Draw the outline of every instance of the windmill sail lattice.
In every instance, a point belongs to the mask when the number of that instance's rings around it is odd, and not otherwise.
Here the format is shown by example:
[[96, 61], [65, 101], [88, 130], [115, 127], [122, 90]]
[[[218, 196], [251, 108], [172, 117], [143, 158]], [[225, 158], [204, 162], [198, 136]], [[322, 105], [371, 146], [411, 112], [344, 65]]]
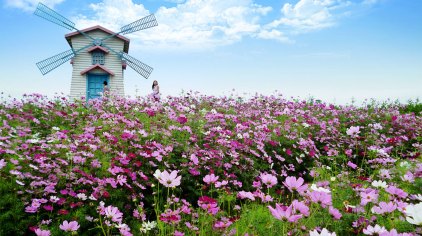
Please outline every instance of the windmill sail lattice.
[[70, 30], [74, 30], [75, 28], [75, 23], [74, 23], [45, 5], [41, 3], [39, 3], [34, 13], [34, 14], [47, 20], [58, 25]]

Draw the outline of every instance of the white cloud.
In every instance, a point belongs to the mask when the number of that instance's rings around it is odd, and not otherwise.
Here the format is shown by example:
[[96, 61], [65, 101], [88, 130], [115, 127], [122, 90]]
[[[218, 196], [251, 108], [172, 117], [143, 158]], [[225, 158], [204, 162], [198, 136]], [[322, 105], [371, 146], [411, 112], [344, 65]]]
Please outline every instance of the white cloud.
[[[206, 48], [229, 44], [241, 40], [244, 36], [261, 37], [261, 26], [259, 22], [261, 17], [271, 11], [271, 7], [266, 7], [255, 4], [250, 0], [187, 0], [186, 2], [170, 8], [160, 7], [155, 14], [159, 25], [153, 28], [131, 34], [129, 38], [136, 38], [145, 46], [150, 46], [168, 48]], [[78, 27], [83, 28], [98, 24], [102, 25], [116, 31], [122, 26], [149, 14], [143, 5], [134, 3], [130, 0], [119, 1], [117, 0], [105, 0], [100, 3], [90, 5], [91, 9], [96, 13], [92, 17], [78, 16], [75, 20]]]
[[342, 0], [299, 0], [295, 5], [288, 3], [284, 4], [281, 10], [282, 14], [280, 18], [273, 21], [265, 27], [269, 29], [273, 29], [282, 28], [291, 33], [303, 33], [322, 29], [334, 26], [337, 22], [339, 17], [344, 13], [346, 13], [348, 9], [352, 4], [350, 1]]
[[54, 8], [55, 5], [59, 4], [65, 0], [6, 0], [5, 4], [6, 4], [7, 7], [11, 7], [21, 9], [24, 11], [31, 12], [29, 11], [34, 11], [39, 2], [41, 2], [51, 8]]

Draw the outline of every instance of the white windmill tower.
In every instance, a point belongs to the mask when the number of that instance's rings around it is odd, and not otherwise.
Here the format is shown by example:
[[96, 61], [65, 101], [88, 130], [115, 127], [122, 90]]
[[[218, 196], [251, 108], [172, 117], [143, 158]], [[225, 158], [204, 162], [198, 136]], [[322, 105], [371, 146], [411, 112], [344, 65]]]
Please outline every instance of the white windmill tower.
[[70, 97], [73, 99], [84, 97], [88, 100], [99, 97], [103, 89], [103, 84], [106, 80], [111, 91], [121, 96], [124, 96], [124, 75], [123, 71], [128, 65], [142, 76], [148, 78], [153, 69], [149, 66], [134, 58], [128, 55], [129, 45], [130, 40], [122, 35], [153, 27], [158, 25], [154, 15], [149, 15], [125, 26], [121, 27], [120, 32], [116, 33], [101, 26], [94, 26], [86, 29], [80, 30], [74, 27], [74, 23], [58, 13], [41, 3], [39, 3], [34, 14], [69, 30], [74, 30], [76, 31], [65, 35], [65, 37], [71, 48], [71, 49], [36, 63], [42, 74], [44, 75], [66, 62], [70, 60], [73, 66]]

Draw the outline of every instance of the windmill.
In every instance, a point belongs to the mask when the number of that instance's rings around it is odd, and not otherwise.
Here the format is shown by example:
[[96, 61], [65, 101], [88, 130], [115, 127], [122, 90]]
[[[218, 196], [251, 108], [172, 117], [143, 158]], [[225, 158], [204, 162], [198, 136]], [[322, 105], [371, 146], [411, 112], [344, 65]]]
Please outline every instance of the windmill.
[[43, 4], [39, 2], [34, 14], [51, 22], [74, 32], [64, 35], [71, 48], [71, 49], [41, 61], [36, 64], [40, 71], [44, 75], [70, 60], [73, 67], [70, 98], [74, 99], [84, 97], [91, 99], [99, 97], [103, 89], [104, 82], [107, 82], [111, 91], [122, 96], [124, 95], [123, 71], [127, 65], [133, 69], [142, 76], [147, 79], [152, 72], [153, 68], [145, 64], [132, 56], [128, 55], [129, 44], [130, 40], [123, 35], [154, 27], [158, 25], [155, 16], [152, 14], [131, 23], [120, 28], [119, 32], [115, 33], [101, 26], [95, 26], [85, 29], [80, 30], [75, 27], [75, 23]]

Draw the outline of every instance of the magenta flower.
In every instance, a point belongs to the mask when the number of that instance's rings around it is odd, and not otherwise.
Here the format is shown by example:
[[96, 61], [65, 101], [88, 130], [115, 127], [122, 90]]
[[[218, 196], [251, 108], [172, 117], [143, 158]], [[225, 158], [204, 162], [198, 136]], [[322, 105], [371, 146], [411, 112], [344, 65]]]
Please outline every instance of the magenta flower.
[[291, 192], [296, 191], [297, 191], [302, 194], [307, 188], [308, 187], [307, 184], [304, 184], [304, 179], [300, 177], [298, 178], [290, 176], [288, 177], [287, 177], [283, 183]]
[[159, 178], [157, 178], [161, 184], [162, 184], [167, 187], [175, 187], [180, 185], [181, 183], [181, 176], [177, 176], [178, 171], [175, 170], [170, 173], [167, 172], [167, 169], [159, 174]]
[[106, 217], [110, 218], [113, 222], [120, 223], [122, 222], [123, 213], [121, 213], [117, 207], [109, 206], [104, 209], [104, 214], [105, 212]]
[[290, 222], [295, 222], [304, 216], [300, 214], [294, 215], [293, 208], [294, 207], [290, 206], [289, 207], [281, 205], [277, 203], [276, 206], [276, 208], [271, 208], [273, 207], [269, 206], [268, 207], [271, 213], [276, 219], [281, 220], [286, 220]]
[[201, 196], [198, 201], [198, 205], [203, 209], [209, 211], [207, 212], [213, 215], [217, 214], [217, 213], [219, 210], [218, 204], [216, 200], [207, 196]]
[[208, 184], [213, 183], [215, 183], [219, 178], [219, 176], [215, 176], [212, 172], [212, 174], [206, 175], [203, 179], [204, 182]]
[[323, 208], [328, 207], [326, 206], [332, 205], [332, 199], [330, 194], [325, 192], [317, 191], [312, 191], [309, 195], [310, 198], [312, 202], [320, 204]]
[[66, 220], [59, 226], [60, 229], [64, 231], [68, 231], [71, 232], [76, 231], [78, 230], [80, 226], [77, 221], [73, 221], [69, 222]]
[[277, 178], [274, 176], [270, 174], [265, 174], [261, 173], [260, 176], [262, 183], [266, 184], [268, 188], [270, 188], [275, 185], [277, 184]]
[[38, 227], [35, 231], [35, 234], [38, 236], [50, 236], [51, 234], [52, 233], [48, 230], [42, 230], [39, 228]]

